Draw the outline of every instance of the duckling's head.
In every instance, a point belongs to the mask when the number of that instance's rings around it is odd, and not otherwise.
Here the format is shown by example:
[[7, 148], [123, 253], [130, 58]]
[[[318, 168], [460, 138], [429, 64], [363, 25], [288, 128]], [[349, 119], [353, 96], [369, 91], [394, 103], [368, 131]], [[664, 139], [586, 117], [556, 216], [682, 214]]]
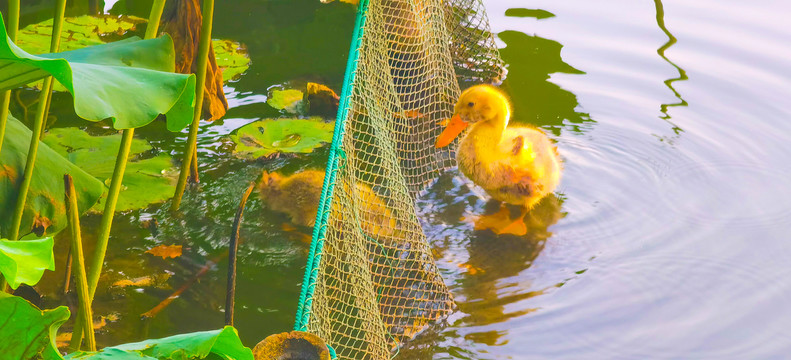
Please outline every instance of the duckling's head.
[[459, 99], [454, 108], [454, 115], [450, 120], [447, 126], [438, 138], [435, 147], [440, 148], [448, 145], [471, 124], [490, 122], [498, 122], [502, 123], [503, 128], [507, 125], [510, 114], [510, 104], [508, 99], [502, 91], [495, 87], [490, 85], [477, 85], [467, 89], [460, 95]]
[[264, 170], [258, 187], [259, 191], [259, 195], [264, 199], [271, 198], [277, 196], [279, 196], [281, 192], [280, 185], [282, 178], [282, 176], [276, 173], [270, 173]]

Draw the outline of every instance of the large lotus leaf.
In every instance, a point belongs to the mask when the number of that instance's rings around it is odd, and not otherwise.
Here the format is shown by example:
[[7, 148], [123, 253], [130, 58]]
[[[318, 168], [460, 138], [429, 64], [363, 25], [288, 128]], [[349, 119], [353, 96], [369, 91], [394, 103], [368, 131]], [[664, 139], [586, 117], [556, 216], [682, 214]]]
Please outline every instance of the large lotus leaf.
[[[116, 208], [117, 212], [142, 208], [150, 204], [166, 201], [174, 192], [174, 183], [171, 170], [173, 166], [171, 162], [171, 156], [163, 151], [150, 157], [152, 148], [145, 140], [133, 139], [123, 181]], [[121, 134], [105, 136], [91, 136], [78, 128], [59, 128], [50, 130], [42, 141], [67, 159], [104, 183], [109, 185], [121, 139]], [[98, 211], [104, 210], [104, 195], [94, 209]]]
[[[215, 358], [231, 360], [254, 360], [251, 350], [242, 344], [237, 332], [233, 327], [227, 326], [219, 330], [198, 332], [178, 335], [160, 339], [148, 340], [136, 343], [132, 343], [106, 348], [99, 352], [83, 352], [67, 355], [66, 360], [135, 359], [150, 359], [171, 360], [204, 359], [211, 355]], [[125, 357], [124, 354], [134, 354], [139, 357]], [[113, 353], [115, 356], [105, 356]]]
[[[70, 163], [55, 151], [45, 144], [40, 144], [37, 154], [36, 162], [20, 228], [21, 235], [34, 232], [40, 235], [53, 235], [67, 226], [66, 209], [64, 200], [65, 192], [63, 182], [63, 175], [68, 173], [72, 176], [78, 196], [78, 208], [81, 214], [88, 210], [97, 202], [105, 187], [102, 183], [78, 167]], [[24, 170], [32, 131], [9, 114], [3, 147], [0, 153], [0, 234], [8, 236], [10, 232], [11, 220], [18, 194], [18, 189]]]
[[[117, 37], [126, 35], [130, 31], [135, 30], [138, 24], [147, 23], [146, 19], [133, 16], [95, 15], [82, 15], [84, 16], [65, 18], [61, 38], [60, 51], [67, 51], [79, 49], [89, 46], [103, 44], [110, 40], [117, 40]], [[218, 66], [223, 70], [223, 81], [230, 81], [248, 69], [250, 60], [245, 49], [240, 43], [229, 40], [213, 40], [213, 46]], [[29, 25], [19, 31], [16, 42], [19, 47], [32, 54], [40, 54], [49, 51], [53, 20], [49, 19], [39, 23]], [[56, 86], [55, 91], [67, 91], [63, 86]]]
[[323, 144], [332, 141], [334, 122], [326, 122], [317, 116], [309, 119], [264, 119], [246, 125], [236, 130], [230, 137], [236, 144], [233, 154], [246, 159], [254, 159], [280, 153], [309, 153]]
[[70, 316], [68, 308], [64, 306], [49, 310], [41, 310], [22, 298], [0, 292], [0, 332], [0, 353], [3, 359], [42, 359], [46, 360], [63, 359], [58, 352], [55, 343], [56, 334], [58, 329]]
[[213, 40], [213, 48], [217, 62], [218, 67], [222, 69], [223, 81], [233, 80], [243, 73], [249, 68], [250, 58], [245, 49], [240, 43], [229, 40]]
[[41, 239], [12, 241], [4, 239], [0, 239], [0, 271], [7, 281], [11, 288], [15, 289], [22, 283], [32, 286], [36, 284], [41, 278], [45, 270], [55, 271], [53, 249], [54, 243], [52, 237], [48, 237]]
[[76, 114], [86, 120], [97, 121], [112, 118], [114, 128], [121, 129], [141, 127], [151, 122], [160, 114], [167, 114], [167, 126], [170, 131], [179, 131], [192, 121], [195, 92], [195, 75], [173, 74], [175, 58], [172, 41], [169, 36], [146, 40], [132, 38], [112, 43], [52, 54], [32, 55], [21, 49], [7, 38], [4, 25], [0, 19], [0, 90], [5, 90], [26, 84], [51, 75], [73, 95]]

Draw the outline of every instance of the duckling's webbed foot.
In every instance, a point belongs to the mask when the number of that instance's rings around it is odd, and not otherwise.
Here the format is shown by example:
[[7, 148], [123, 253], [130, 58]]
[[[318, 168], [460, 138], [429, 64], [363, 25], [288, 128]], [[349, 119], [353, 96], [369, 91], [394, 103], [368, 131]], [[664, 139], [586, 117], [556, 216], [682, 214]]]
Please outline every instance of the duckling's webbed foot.
[[475, 230], [490, 230], [499, 235], [504, 234], [509, 234], [521, 236], [527, 234], [527, 227], [523, 220], [527, 212], [527, 208], [521, 208], [520, 213], [514, 220], [511, 216], [511, 212], [508, 206], [503, 204], [495, 214], [483, 215], [476, 220], [474, 226]]

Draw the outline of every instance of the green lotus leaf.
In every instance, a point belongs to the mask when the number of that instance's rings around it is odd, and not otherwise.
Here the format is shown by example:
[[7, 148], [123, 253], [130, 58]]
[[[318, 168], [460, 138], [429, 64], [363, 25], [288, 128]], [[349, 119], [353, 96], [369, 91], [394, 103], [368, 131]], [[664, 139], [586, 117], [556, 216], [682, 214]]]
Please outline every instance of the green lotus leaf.
[[16, 289], [20, 284], [24, 283], [31, 286], [36, 285], [43, 275], [44, 270], [54, 271], [55, 269], [53, 250], [54, 243], [52, 237], [48, 237], [41, 239], [12, 241], [4, 239], [0, 239], [0, 271], [3, 275], [12, 289]]
[[120, 41], [52, 54], [31, 55], [7, 39], [3, 22], [0, 17], [0, 69], [0, 91], [24, 85], [51, 75], [73, 95], [75, 114], [89, 121], [98, 121], [111, 118], [115, 128], [122, 129], [141, 127], [151, 122], [161, 113], [167, 116], [167, 126], [170, 131], [180, 131], [192, 121], [195, 92], [195, 75], [173, 74], [175, 57], [172, 40], [168, 35], [145, 41], [135, 37]]
[[248, 159], [255, 159], [281, 153], [309, 153], [324, 143], [331, 142], [334, 126], [334, 122], [326, 122], [317, 116], [309, 119], [264, 119], [246, 125], [236, 130], [230, 137], [236, 145], [234, 153], [237, 157]]
[[49, 310], [41, 310], [27, 301], [19, 297], [13, 296], [4, 292], [0, 292], [0, 340], [0, 353], [4, 359], [41, 359], [45, 360], [64, 359], [57, 351], [55, 343], [56, 334], [58, 329], [71, 316], [68, 308], [64, 306]]
[[293, 89], [287, 89], [285, 90], [272, 90], [267, 100], [267, 104], [276, 109], [280, 110], [284, 110], [289, 113], [295, 114], [301, 111], [303, 96], [303, 92]]
[[[124, 15], [120, 16], [108, 15], [85, 15], [64, 19], [63, 29], [60, 47], [61, 51], [75, 50], [94, 45], [100, 45], [127, 35], [132, 31], [136, 30], [137, 25], [146, 23], [147, 19]], [[228, 81], [236, 78], [247, 70], [250, 60], [245, 48], [240, 43], [229, 40], [213, 40], [213, 46], [218, 67], [223, 70], [223, 80]], [[49, 49], [53, 20], [49, 19], [39, 23], [29, 25], [19, 31], [16, 41], [17, 46], [32, 54], [46, 53]], [[54, 87], [54, 91], [67, 91], [65, 87], [58, 84]], [[40, 81], [36, 84], [40, 85]]]
[[[40, 144], [36, 159], [36, 167], [33, 174], [20, 228], [20, 235], [34, 232], [40, 236], [55, 234], [67, 226], [66, 208], [64, 199], [65, 193], [63, 179], [63, 174], [71, 174], [77, 193], [79, 213], [84, 213], [96, 203], [105, 188], [101, 182], [78, 167], [65, 160], [62, 156], [45, 144]], [[3, 147], [0, 153], [0, 235], [9, 236], [12, 216], [18, 194], [18, 186], [24, 172], [31, 134], [30, 130], [13, 116], [9, 115]]]
[[237, 78], [249, 68], [250, 60], [245, 48], [239, 43], [228, 40], [213, 40], [213, 48], [218, 67], [222, 69], [223, 79], [226, 82]]
[[[133, 139], [123, 181], [116, 208], [117, 212], [142, 208], [154, 203], [163, 202], [172, 196], [175, 188], [171, 170], [173, 167], [170, 155], [164, 152], [156, 153], [152, 151], [152, 147], [145, 141], [140, 139]], [[121, 141], [121, 135], [117, 134], [106, 136], [91, 136], [78, 128], [57, 128], [49, 131], [42, 141], [70, 161], [109, 186], [113, 171], [118, 149]], [[105, 195], [93, 209], [99, 211], [103, 211]]]
[[67, 355], [65, 360], [102, 360], [107, 359], [120, 360], [135, 359], [140, 360], [157, 359], [161, 360], [202, 359], [210, 357], [214, 359], [241, 360], [254, 360], [251, 350], [243, 345], [235, 328], [226, 325], [223, 329], [183, 334], [160, 339], [146, 340], [141, 342], [125, 344], [106, 348], [98, 352], [80, 352]]

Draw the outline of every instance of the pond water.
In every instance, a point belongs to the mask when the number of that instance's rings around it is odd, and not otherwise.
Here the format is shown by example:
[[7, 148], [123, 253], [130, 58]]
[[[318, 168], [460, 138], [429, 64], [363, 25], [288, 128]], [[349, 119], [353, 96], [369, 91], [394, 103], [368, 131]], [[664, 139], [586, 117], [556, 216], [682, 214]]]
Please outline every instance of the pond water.
[[[791, 352], [791, 265], [791, 160], [791, 107], [787, 106], [791, 88], [791, 27], [786, 25], [791, 3], [767, 0], [751, 1], [487, 0], [487, 10], [510, 73], [503, 86], [513, 96], [515, 122], [538, 124], [556, 140], [565, 167], [560, 190], [531, 212], [527, 237], [507, 237], [478, 232], [460, 218], [485, 210], [487, 197], [454, 171], [445, 175], [419, 200], [425, 230], [436, 251], [439, 266], [459, 306], [445, 324], [431, 329], [399, 351], [399, 359], [779, 359]], [[314, 0], [283, 1], [229, 0], [217, 4], [214, 35], [245, 43], [253, 62], [249, 71], [225, 87], [231, 107], [225, 119], [201, 127], [199, 157], [202, 184], [187, 193], [181, 217], [170, 216], [167, 203], [116, 216], [105, 272], [97, 294], [95, 315], [111, 316], [96, 338], [102, 346], [222, 326], [226, 274], [224, 254], [235, 209], [243, 189], [265, 169], [287, 172], [324, 166], [326, 149], [307, 156], [253, 162], [234, 159], [226, 134], [253, 120], [281, 115], [265, 103], [268, 89], [294, 81], [317, 81], [339, 90], [355, 11], [348, 3], [322, 4]], [[307, 248], [308, 229], [283, 231], [286, 215], [270, 212], [259, 198], [252, 198], [246, 211], [239, 256], [236, 325], [248, 347], [269, 334], [292, 329]], [[180, 154], [186, 134], [169, 135], [160, 123], [137, 132], [161, 151]], [[194, 277], [209, 261], [218, 263], [154, 318], [142, 322], [140, 316]], [[158, 244], [181, 244], [186, 248], [182, 257], [164, 260], [142, 253]], [[48, 275], [41, 289], [52, 304], [62, 303], [58, 294], [63, 268]], [[109, 287], [114, 281], [158, 274], [156, 287]], [[82, 226], [89, 243], [100, 217], [87, 216]], [[65, 248], [66, 236], [58, 239], [59, 249]], [[157, 229], [143, 227], [153, 219]]]

